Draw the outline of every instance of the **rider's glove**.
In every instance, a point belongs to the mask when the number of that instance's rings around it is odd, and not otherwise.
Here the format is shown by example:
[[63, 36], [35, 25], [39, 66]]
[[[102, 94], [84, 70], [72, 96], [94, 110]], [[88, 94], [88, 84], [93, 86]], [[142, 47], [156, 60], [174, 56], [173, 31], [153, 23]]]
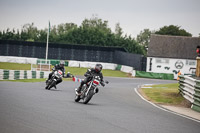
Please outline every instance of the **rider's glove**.
[[87, 77], [90, 75], [86, 73], [85, 72], [84, 76]]

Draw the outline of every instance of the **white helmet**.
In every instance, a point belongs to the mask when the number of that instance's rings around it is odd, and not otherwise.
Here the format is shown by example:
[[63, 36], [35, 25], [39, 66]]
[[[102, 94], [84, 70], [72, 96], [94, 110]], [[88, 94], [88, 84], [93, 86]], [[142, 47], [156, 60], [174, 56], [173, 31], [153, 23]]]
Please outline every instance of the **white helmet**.
[[63, 61], [62, 59], [60, 62], [60, 65], [64, 67], [65, 63], [64, 59]]

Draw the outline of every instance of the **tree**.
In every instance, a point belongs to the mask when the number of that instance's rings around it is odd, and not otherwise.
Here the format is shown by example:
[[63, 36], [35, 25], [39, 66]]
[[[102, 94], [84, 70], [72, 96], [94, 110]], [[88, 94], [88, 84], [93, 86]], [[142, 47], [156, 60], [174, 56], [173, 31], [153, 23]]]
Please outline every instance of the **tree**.
[[[98, 46], [117, 46], [125, 48], [128, 52], [132, 53], [143, 54], [145, 53], [144, 50], [143, 46], [139, 45], [137, 41], [133, 38], [131, 38], [131, 36], [124, 35], [126, 36], [122, 36], [123, 31], [119, 23], [117, 23], [115, 28], [115, 32], [112, 32], [111, 28], [108, 25], [108, 21], [103, 20], [95, 16], [91, 17], [93, 18], [83, 20], [81, 25], [77, 26], [76, 24], [72, 23], [59, 24], [58, 26], [51, 26], [51, 31], [49, 35], [49, 42], [63, 43], [74, 44], [79, 44]], [[34, 23], [29, 24], [25, 24], [22, 28], [20, 33], [19, 30], [15, 31], [14, 28], [11, 32], [9, 29], [6, 31], [0, 32], [0, 39], [9, 39], [16, 40], [31, 41], [35, 41], [46, 42], [47, 38], [47, 29], [48, 28], [39, 30], [34, 26]]]
[[180, 29], [180, 26], [168, 25], [170, 26], [165, 26], [161, 28], [159, 29], [161, 30], [156, 31], [155, 34], [165, 35], [180, 36], [190, 36], [191, 38], [192, 34], [183, 29]]
[[8, 27], [6, 31], [3, 31], [1, 39], [10, 40], [14, 40], [15, 36], [15, 30], [13, 28], [12, 32]]
[[143, 29], [145, 30], [141, 31], [139, 35], [138, 34], [136, 40], [141, 46], [148, 47], [148, 44], [150, 40], [150, 37], [153, 32], [152, 32], [148, 29]]
[[30, 23], [32, 24], [27, 24], [23, 25], [23, 27], [21, 33], [21, 39], [25, 41], [34, 41], [38, 40], [39, 33], [37, 29], [38, 28], [34, 26], [34, 23]]
[[121, 26], [120, 28], [120, 23], [117, 23], [115, 26], [115, 33], [116, 37], [121, 37], [123, 33]]

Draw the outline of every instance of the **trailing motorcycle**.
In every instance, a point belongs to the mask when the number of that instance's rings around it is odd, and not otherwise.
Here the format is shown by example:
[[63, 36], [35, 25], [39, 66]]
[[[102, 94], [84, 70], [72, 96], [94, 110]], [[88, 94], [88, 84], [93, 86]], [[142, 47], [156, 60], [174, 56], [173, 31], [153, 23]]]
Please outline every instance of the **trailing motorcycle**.
[[58, 79], [62, 78], [63, 72], [61, 70], [58, 70], [54, 71], [54, 72], [51, 78], [52, 79], [50, 79], [46, 81], [46, 85], [45, 89], [49, 90], [53, 87], [56, 87], [56, 83]]
[[[92, 76], [92, 80], [90, 81], [86, 84], [85, 83], [81, 89], [81, 91], [79, 95], [76, 90], [75, 88], [75, 102], [79, 102], [82, 98], [84, 104], [87, 104], [91, 99], [95, 93], [98, 93], [98, 85], [99, 87], [101, 83], [102, 86], [104, 83], [102, 83], [99, 76]], [[108, 84], [108, 81], [104, 82]]]

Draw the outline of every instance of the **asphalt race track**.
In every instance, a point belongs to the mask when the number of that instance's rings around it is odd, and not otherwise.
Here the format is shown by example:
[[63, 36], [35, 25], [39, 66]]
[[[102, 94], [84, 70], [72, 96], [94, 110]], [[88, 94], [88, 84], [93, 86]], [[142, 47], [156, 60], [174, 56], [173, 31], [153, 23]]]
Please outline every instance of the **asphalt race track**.
[[79, 133], [77, 132], [84, 133], [200, 133], [200, 123], [162, 110], [155, 107], [140, 98], [134, 90], [138, 85], [147, 84], [155, 84], [176, 82], [177, 81], [172, 81], [149, 79], [140, 79], [134, 78], [130, 79], [126, 78], [110, 78], [106, 77], [110, 82], [105, 88], [101, 87], [100, 92], [93, 97], [89, 104], [85, 105], [81, 103], [74, 103], [74, 88], [80, 84], [76, 82], [66, 81], [57, 86], [57, 90], [53, 89], [49, 91], [44, 89], [45, 85], [43, 82], [34, 83], [14, 82], [10, 82], [4, 81], [0, 82], [0, 133]]

